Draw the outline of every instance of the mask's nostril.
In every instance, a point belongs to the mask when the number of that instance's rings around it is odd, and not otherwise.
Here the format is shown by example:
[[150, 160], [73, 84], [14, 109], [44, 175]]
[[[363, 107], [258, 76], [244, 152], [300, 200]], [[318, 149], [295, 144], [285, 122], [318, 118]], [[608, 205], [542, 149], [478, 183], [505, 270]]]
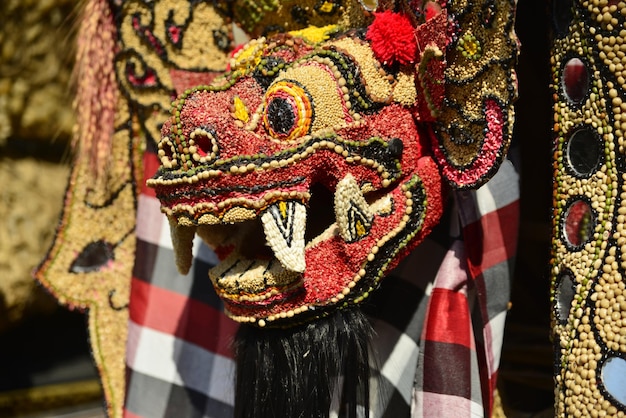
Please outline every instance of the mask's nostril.
[[194, 160], [203, 163], [207, 163], [217, 158], [219, 148], [218, 148], [215, 130], [214, 129], [201, 127], [203, 128], [196, 128], [190, 135], [190, 139], [189, 143], [190, 147], [189, 150]]
[[201, 156], [205, 156], [211, 153], [213, 148], [212, 138], [205, 134], [201, 134], [195, 136], [194, 140], [197, 147], [197, 151]]
[[162, 164], [166, 168], [174, 168], [177, 164], [177, 153], [174, 145], [168, 137], [163, 137], [158, 145], [158, 154]]
[[174, 149], [172, 144], [168, 142], [166, 143], [164, 143], [163, 150], [166, 157], [171, 160], [174, 156]]

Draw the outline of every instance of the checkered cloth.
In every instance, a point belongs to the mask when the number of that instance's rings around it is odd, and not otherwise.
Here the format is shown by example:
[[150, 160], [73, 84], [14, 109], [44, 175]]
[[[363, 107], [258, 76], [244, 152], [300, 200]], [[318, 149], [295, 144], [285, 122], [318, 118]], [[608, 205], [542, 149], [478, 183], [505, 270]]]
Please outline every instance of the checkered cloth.
[[[430, 236], [382, 282], [382, 286], [362, 307], [370, 317], [376, 333], [374, 343], [379, 364], [371, 386], [371, 416], [397, 418], [413, 416], [453, 417], [490, 416], [512, 274], [512, 264], [517, 237], [518, 205], [518, 176], [510, 163], [506, 160], [497, 175], [478, 191], [457, 192], [445, 218]], [[138, 202], [137, 255], [132, 281], [127, 351], [127, 390], [125, 408], [125, 417], [205, 417], [226, 418], [233, 415], [234, 360], [230, 345], [238, 325], [223, 315], [221, 302], [214, 292], [207, 275], [209, 268], [217, 262], [215, 255], [199, 241], [194, 244], [194, 261], [190, 274], [183, 276], [176, 271], [168, 224], [151, 189], [144, 188]], [[153, 150], [148, 150], [144, 159], [146, 178], [151, 177], [159, 165]]]

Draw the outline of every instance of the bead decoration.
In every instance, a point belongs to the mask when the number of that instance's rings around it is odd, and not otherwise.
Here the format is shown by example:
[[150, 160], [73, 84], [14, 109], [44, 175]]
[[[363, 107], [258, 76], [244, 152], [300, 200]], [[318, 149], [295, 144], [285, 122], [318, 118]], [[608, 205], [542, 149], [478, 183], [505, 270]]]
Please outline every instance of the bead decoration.
[[[445, 94], [439, 97], [432, 94], [428, 104], [431, 114], [436, 116], [436, 157], [444, 176], [451, 186], [460, 189], [477, 187], [489, 179], [506, 154], [511, 138], [514, 118], [512, 103], [516, 97], [516, 86], [514, 68], [518, 47], [513, 28], [514, 2], [508, 0], [495, 2], [489, 0], [482, 2], [451, 2], [439, 16], [427, 21], [426, 25], [451, 16], [458, 17], [457, 27], [464, 29], [455, 31], [455, 36], [448, 42], [436, 45], [444, 53], [446, 65], [444, 75]], [[438, 90], [431, 88], [434, 93]]]
[[[441, 4], [432, 1], [413, 10], [376, 10], [372, 24], [370, 15], [359, 2], [317, 2], [312, 8], [307, 0], [286, 7], [280, 2], [267, 1], [254, 5], [242, 1], [250, 23], [262, 33], [290, 30], [251, 41], [238, 50], [230, 61], [230, 72], [209, 84], [187, 89], [172, 103], [171, 118], [163, 125], [159, 153], [162, 164], [157, 174], [146, 183], [153, 189], [171, 223], [179, 269], [188, 269], [194, 233], [213, 246], [221, 262], [208, 273], [230, 317], [262, 327], [287, 327], [327, 315], [332, 311], [363, 302], [378, 285], [384, 274], [421, 241], [441, 216], [442, 194], [439, 170], [429, 155], [432, 151], [442, 170], [455, 187], [474, 187], [493, 173], [507, 148], [512, 120], [511, 102], [515, 95], [511, 64], [517, 49], [512, 29], [513, 3]], [[349, 17], [350, 25], [313, 25], [324, 13], [349, 15], [357, 10], [361, 17]], [[450, 163], [449, 157], [461, 155], [468, 160]], [[334, 211], [323, 210], [333, 204]]]
[[481, 57], [482, 53], [482, 48], [480, 43], [472, 33], [466, 33], [459, 39], [458, 43], [457, 48], [465, 58], [473, 60], [477, 60]]
[[266, 92], [264, 105], [263, 122], [269, 134], [273, 137], [283, 140], [290, 141], [302, 137], [310, 132], [311, 124], [313, 113], [310, 99], [306, 91], [300, 86], [295, 83], [287, 81], [283, 81], [272, 85]]
[[[556, 391], [555, 416], [606, 416], [625, 417], [626, 408], [619, 394], [624, 389], [610, 375], [622, 369], [621, 360], [626, 353], [626, 287], [624, 282], [626, 245], [626, 178], [624, 160], [624, 141], [622, 124], [624, 89], [623, 68], [624, 22], [626, 3], [600, 0], [582, 0], [573, 2], [561, 1], [554, 4], [554, 9], [568, 12], [561, 16], [554, 16], [558, 36], [554, 41], [551, 59], [554, 95], [554, 179], [553, 212], [554, 218], [552, 272], [553, 327], [556, 357]], [[560, 302], [562, 291], [562, 277], [566, 276], [572, 280], [574, 292], [570, 308], [566, 313]]]
[[[106, 414], [112, 417], [121, 417], [125, 390], [125, 342], [127, 333], [130, 284], [135, 257], [136, 188], [140, 181], [131, 168], [141, 166], [142, 148], [138, 136], [132, 130], [133, 124], [125, 99], [120, 98], [115, 104], [117, 129], [111, 140], [112, 146], [107, 174], [95, 178], [91, 160], [87, 153], [78, 153], [74, 162], [65, 201], [65, 206], [54, 243], [42, 264], [37, 269], [35, 276], [60, 303], [70, 309], [88, 312], [89, 320], [89, 342], [107, 403]], [[96, 13], [88, 7], [86, 13]]]
[[293, 272], [302, 273], [305, 269], [305, 253], [304, 249], [305, 243], [304, 237], [305, 233], [307, 211], [305, 206], [301, 203], [297, 201], [281, 201], [276, 204], [270, 206], [261, 216], [263, 227], [268, 244], [277, 258], [286, 269]]
[[354, 242], [364, 237], [371, 229], [374, 215], [366, 201], [356, 181], [352, 175], [348, 174], [338, 183], [334, 204], [336, 221], [342, 238], [347, 242]]
[[337, 0], [332, 1], [324, 0], [320, 0], [315, 7], [315, 10], [322, 14], [326, 14], [326, 15], [335, 13], [340, 6], [341, 6], [341, 1]]
[[273, 34], [304, 29], [310, 26], [321, 27], [331, 24], [338, 25], [344, 30], [361, 27], [367, 24], [368, 18], [359, 0], [303, 0], [296, 2], [273, 0], [264, 0], [259, 2], [250, 0], [234, 0], [232, 8], [235, 21], [252, 37], [266, 36]]
[[237, 95], [233, 99], [233, 107], [231, 115], [235, 118], [242, 122], [243, 124], [247, 123], [250, 119], [248, 110], [244, 102]]
[[[89, 342], [104, 395], [105, 415], [112, 417], [122, 417], [125, 392], [125, 344], [128, 324], [130, 285], [135, 257], [135, 243], [137, 196], [143, 183], [143, 153], [146, 147], [155, 147], [160, 138], [160, 127], [167, 117], [172, 99], [189, 87], [209, 83], [225, 69], [232, 44], [232, 24], [216, 2], [201, 2], [182, 0], [145, 1], [141, 0], [108, 1], [84, 1], [75, 21], [80, 24], [76, 53], [76, 103], [75, 157], [65, 199], [65, 205], [53, 246], [36, 273], [38, 279], [63, 305], [88, 313]], [[159, 159], [172, 167], [180, 167], [187, 161], [162, 158], [173, 154], [174, 138], [159, 151]]]
[[[158, 142], [160, 138], [159, 128], [167, 117], [171, 99], [182, 93], [185, 89], [196, 85], [209, 83], [225, 69], [232, 46], [232, 26], [229, 19], [219, 8], [217, 3], [165, 0], [147, 2], [140, 0], [125, 0], [123, 10], [119, 10], [119, 19], [117, 23], [119, 47], [110, 47], [114, 56], [108, 57], [115, 67], [115, 78], [125, 96], [138, 108], [137, 118], [149, 141]], [[93, 80], [93, 75], [80, 78]]]

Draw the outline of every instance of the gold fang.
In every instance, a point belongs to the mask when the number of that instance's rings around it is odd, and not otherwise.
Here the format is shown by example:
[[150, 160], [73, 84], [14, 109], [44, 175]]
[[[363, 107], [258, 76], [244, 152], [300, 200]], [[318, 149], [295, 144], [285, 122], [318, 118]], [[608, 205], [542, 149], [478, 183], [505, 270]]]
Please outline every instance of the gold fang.
[[364, 236], [366, 233], [367, 232], [362, 222], [360, 220], [358, 221], [357, 221], [355, 226], [357, 235], [360, 237]]

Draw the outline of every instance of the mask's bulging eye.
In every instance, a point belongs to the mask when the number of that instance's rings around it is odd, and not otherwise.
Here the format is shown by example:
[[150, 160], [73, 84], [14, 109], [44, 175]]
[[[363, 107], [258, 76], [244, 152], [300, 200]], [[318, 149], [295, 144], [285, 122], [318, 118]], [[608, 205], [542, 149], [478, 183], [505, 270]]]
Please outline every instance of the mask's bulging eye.
[[291, 102], [288, 100], [280, 97], [276, 97], [269, 102], [266, 113], [267, 120], [270, 128], [272, 130], [279, 135], [289, 135], [296, 123], [297, 116]]
[[270, 135], [274, 138], [286, 141], [294, 140], [309, 133], [311, 125], [313, 112], [310, 99], [307, 93], [302, 87], [295, 83], [290, 81], [279, 81], [268, 88], [265, 98], [265, 103], [263, 115], [263, 121], [265, 128]]

